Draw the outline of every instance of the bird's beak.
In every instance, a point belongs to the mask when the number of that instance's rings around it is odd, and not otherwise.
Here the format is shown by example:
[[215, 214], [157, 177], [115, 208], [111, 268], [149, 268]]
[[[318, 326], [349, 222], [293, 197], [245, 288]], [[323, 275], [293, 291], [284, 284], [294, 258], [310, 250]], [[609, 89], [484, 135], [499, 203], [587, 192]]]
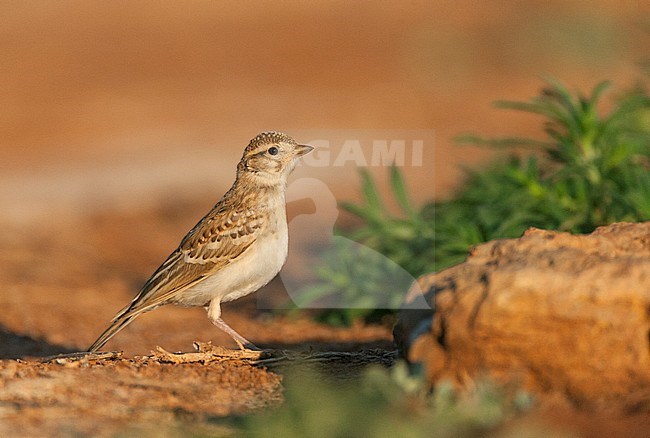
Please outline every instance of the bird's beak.
[[308, 145], [297, 144], [299, 145], [296, 145], [294, 150], [297, 157], [304, 155], [312, 151], [315, 147]]

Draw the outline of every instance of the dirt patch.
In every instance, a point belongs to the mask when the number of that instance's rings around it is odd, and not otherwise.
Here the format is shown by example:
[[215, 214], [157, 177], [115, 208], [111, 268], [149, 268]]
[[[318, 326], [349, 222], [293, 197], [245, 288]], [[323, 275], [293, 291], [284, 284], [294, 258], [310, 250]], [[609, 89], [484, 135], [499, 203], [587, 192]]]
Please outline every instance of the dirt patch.
[[16, 361], [0, 361], [0, 414], [2, 418], [2, 435], [42, 435], [46, 430], [48, 435], [70, 434], [113, 435], [122, 429], [148, 425], [173, 425], [176, 421], [204, 420], [210, 416], [220, 416], [244, 413], [279, 403], [282, 399], [281, 378], [278, 374], [238, 361], [202, 364], [164, 364], [136, 358], [107, 361], [103, 360], [86, 363], [74, 362], [64, 365]]
[[[138, 319], [107, 345], [108, 350], [124, 350], [123, 357], [59, 363], [41, 363], [43, 357], [80, 351], [86, 348], [103, 329], [117, 310], [129, 300], [182, 231], [190, 227], [202, 204], [189, 202], [180, 210], [161, 208], [138, 210], [128, 214], [104, 211], [70, 223], [58, 223], [52, 227], [12, 229], [0, 237], [0, 273], [4, 282], [0, 294], [0, 428], [0, 436], [74, 435], [111, 436], [123, 431], [162, 430], [168, 432], [176, 427], [213, 427], [211, 419], [254, 412], [260, 409], [275, 406], [283, 400], [283, 374], [316, 369], [335, 379], [352, 380], [370, 363], [389, 365], [395, 357], [390, 327], [357, 325], [349, 328], [332, 328], [315, 322], [306, 315], [297, 317], [276, 315], [270, 310], [258, 309], [258, 299], [279, 303], [287, 297], [280, 281], [274, 281], [260, 293], [224, 306], [224, 318], [261, 347], [281, 351], [282, 359], [264, 363], [252, 363], [238, 359], [190, 363], [171, 363], [152, 360], [148, 357], [158, 344], [169, 351], [191, 351], [194, 340], [212, 340], [214, 344], [236, 348], [231, 339], [212, 326], [202, 309], [188, 309], [170, 306], [158, 309]], [[318, 357], [317, 352], [330, 352]]]
[[36, 436], [45, 432], [49, 435], [74, 435], [111, 436], [126, 430], [170, 430], [179, 424], [186, 430], [189, 423], [204, 423], [212, 418], [246, 414], [279, 405], [283, 399], [282, 377], [278, 370], [290, 371], [294, 375], [302, 372], [327, 371], [327, 375], [336, 380], [354, 379], [362, 369], [370, 364], [391, 365], [397, 353], [383, 350], [358, 351], [353, 353], [333, 352], [324, 353], [271, 351], [261, 352], [244, 352], [215, 347], [206, 350], [204, 344], [198, 352], [171, 353], [161, 349], [152, 355], [126, 358], [120, 353], [76, 354], [38, 360], [0, 360], [0, 432], [3, 436], [20, 435]]

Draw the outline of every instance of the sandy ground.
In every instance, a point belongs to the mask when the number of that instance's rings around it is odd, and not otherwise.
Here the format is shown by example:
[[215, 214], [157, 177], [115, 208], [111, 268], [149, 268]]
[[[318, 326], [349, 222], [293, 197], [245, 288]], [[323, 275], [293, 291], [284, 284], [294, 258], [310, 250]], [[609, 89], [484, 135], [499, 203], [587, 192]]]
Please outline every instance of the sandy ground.
[[[207, 341], [237, 349], [235, 343], [209, 323], [203, 309], [163, 308], [142, 317], [107, 344], [107, 349], [124, 351], [124, 359], [67, 364], [41, 363], [43, 357], [85, 350], [145, 279], [140, 273], [150, 271], [159, 261], [161, 251], [157, 245], [146, 244], [137, 229], [106, 213], [78, 223], [73, 227], [25, 234], [18, 230], [4, 235], [3, 244], [16, 249], [0, 253], [4, 285], [0, 305], [3, 309], [0, 328], [0, 434], [6, 436], [20, 434], [29, 436], [83, 434], [110, 436], [121, 431], [163, 429], [168, 433], [181, 423], [183, 431], [213, 417], [240, 414], [275, 405], [282, 401], [282, 371], [232, 360], [219, 363], [174, 365], [144, 360], [141, 356], [149, 354], [159, 345], [170, 351], [192, 351], [193, 340]], [[281, 282], [276, 280], [254, 296], [224, 306], [224, 318], [262, 348], [298, 352], [321, 351], [366, 351], [380, 349], [392, 360], [394, 356], [390, 326], [357, 326], [347, 329], [337, 329], [315, 323], [307, 316], [276, 316], [269, 310], [258, 310], [258, 300], [283, 302], [287, 297]], [[189, 219], [165, 215], [162, 209], [128, 216], [127, 222], [149, 224], [147, 233], [163, 236]], [[330, 374], [346, 376], [364, 364], [379, 362], [373, 352], [359, 363], [342, 364], [338, 373], [331, 363], [325, 370]], [[115, 239], [127, 244], [121, 250], [108, 245]]]

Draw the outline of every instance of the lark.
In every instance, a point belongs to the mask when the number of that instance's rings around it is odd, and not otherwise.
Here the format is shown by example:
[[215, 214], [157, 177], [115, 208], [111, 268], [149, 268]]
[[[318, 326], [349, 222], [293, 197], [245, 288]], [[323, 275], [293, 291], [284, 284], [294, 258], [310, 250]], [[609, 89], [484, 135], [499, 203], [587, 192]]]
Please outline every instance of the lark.
[[257, 291], [277, 275], [286, 260], [288, 251], [288, 233], [285, 206], [285, 191], [288, 177], [300, 157], [312, 150], [311, 146], [298, 144], [288, 135], [278, 132], [263, 132], [251, 140], [237, 166], [236, 179], [232, 186], [211, 210], [188, 232], [179, 245], [153, 274], [130, 304], [122, 309], [114, 318], [111, 324], [89, 348], [90, 353], [98, 351], [115, 335], [141, 314], [167, 304], [205, 307], [211, 322], [234, 339], [240, 348], [257, 349], [254, 345], [225, 323], [221, 317], [221, 303], [235, 300]]

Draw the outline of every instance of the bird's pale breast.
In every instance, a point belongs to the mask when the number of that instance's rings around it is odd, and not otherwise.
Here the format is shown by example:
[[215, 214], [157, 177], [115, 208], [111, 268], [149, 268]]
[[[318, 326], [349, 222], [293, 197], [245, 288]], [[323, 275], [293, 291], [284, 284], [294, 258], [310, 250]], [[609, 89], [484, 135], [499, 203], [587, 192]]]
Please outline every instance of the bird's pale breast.
[[286, 260], [288, 251], [288, 234], [285, 211], [283, 207], [280, 213], [275, 214], [253, 245], [239, 257], [209, 277], [189, 289], [185, 290], [177, 299], [177, 304], [192, 306], [202, 306], [215, 299], [221, 302], [235, 300], [258, 290], [272, 280], [280, 270]]

